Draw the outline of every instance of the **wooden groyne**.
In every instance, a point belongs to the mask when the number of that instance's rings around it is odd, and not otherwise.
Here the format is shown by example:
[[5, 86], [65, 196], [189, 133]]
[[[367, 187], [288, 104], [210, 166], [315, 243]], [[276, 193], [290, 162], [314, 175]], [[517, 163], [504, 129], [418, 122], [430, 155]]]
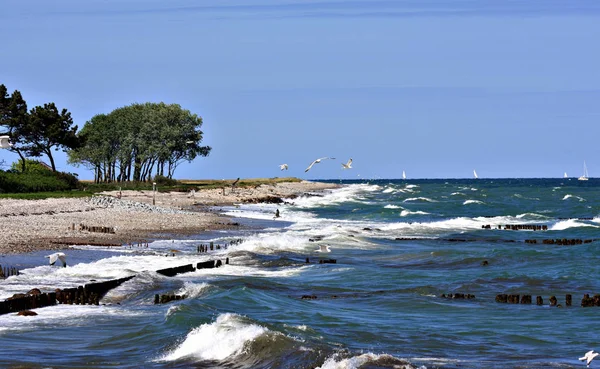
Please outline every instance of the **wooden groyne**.
[[[494, 300], [499, 303], [518, 304], [532, 304], [532, 295], [524, 294], [525, 295], [515, 294], [498, 294]], [[592, 297], [588, 294], [584, 294], [580, 304], [581, 307], [600, 307], [600, 294], [596, 294]], [[562, 307], [555, 295], [551, 295], [548, 300], [550, 306]], [[572, 306], [572, 294], [565, 294], [565, 306]], [[543, 297], [538, 295], [536, 298], [536, 305], [544, 305], [544, 301]]]
[[[42, 293], [39, 289], [35, 288], [24, 294], [16, 294], [4, 301], [0, 301], [0, 315], [55, 305], [57, 304], [94, 305], [99, 305], [99, 300], [103, 298], [109, 291], [134, 278], [136, 274], [128, 277], [100, 282], [90, 283], [77, 287], [61, 289], [56, 288], [54, 292]], [[197, 269], [212, 268], [216, 268], [223, 265], [222, 260], [211, 260], [204, 262], [198, 262], [196, 269], [193, 264], [188, 264], [176, 267], [162, 269], [155, 271], [159, 274], [170, 277], [183, 273], [191, 272]], [[176, 296], [171, 299], [170, 297], [160, 297], [159, 294], [159, 302], [163, 301], [166, 302], [178, 299], [185, 298], [177, 295], [162, 295], [165, 296]], [[225, 264], [229, 264], [229, 258], [226, 258]]]
[[549, 230], [547, 225], [524, 224], [520, 224], [500, 225], [494, 226], [487, 224], [489, 225], [482, 225], [482, 229], [494, 229], [513, 230], [517, 231], [520, 230], [541, 231], [545, 231]]
[[6, 267], [2, 268], [1, 264], [0, 266], [0, 278], [3, 279], [7, 278], [11, 276], [17, 276], [20, 274], [19, 270], [15, 267]]

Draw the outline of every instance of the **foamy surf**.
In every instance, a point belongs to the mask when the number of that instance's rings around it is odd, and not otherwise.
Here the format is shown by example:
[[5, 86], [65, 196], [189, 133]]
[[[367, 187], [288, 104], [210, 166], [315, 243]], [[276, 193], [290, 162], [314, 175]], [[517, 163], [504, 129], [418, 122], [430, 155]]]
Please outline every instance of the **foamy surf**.
[[[387, 354], [380, 354], [367, 353], [347, 358], [341, 358], [339, 354], [336, 354], [326, 359], [322, 366], [316, 368], [319, 369], [358, 369], [367, 364], [374, 365], [386, 365], [386, 367], [391, 367], [401, 369], [413, 369], [417, 368], [404, 360], [396, 358]], [[427, 369], [423, 366], [417, 369]]]
[[464, 200], [463, 205], [477, 204], [481, 205], [485, 203], [484, 202], [479, 200], [474, 200], [470, 199], [465, 201]]
[[225, 359], [237, 356], [243, 352], [246, 345], [260, 336], [267, 333], [268, 329], [258, 325], [250, 323], [245, 319], [239, 315], [231, 313], [226, 313], [218, 316], [215, 322], [204, 324], [190, 331], [182, 342], [177, 345], [177, 347], [155, 361], [175, 361], [184, 359], [199, 360], [216, 360], [221, 361]]

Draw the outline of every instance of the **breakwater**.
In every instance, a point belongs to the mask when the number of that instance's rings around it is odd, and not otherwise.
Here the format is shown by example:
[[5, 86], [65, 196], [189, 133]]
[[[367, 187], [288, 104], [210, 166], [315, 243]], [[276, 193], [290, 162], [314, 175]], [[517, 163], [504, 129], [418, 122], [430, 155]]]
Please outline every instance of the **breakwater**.
[[[0, 315], [17, 312], [60, 304], [77, 305], [99, 305], [100, 301], [108, 292], [135, 277], [137, 275], [132, 275], [127, 277], [105, 281], [85, 284], [85, 285], [71, 288], [61, 289], [57, 288], [52, 292], [42, 293], [39, 289], [35, 288], [24, 294], [16, 294], [9, 298], [0, 302]], [[211, 268], [216, 268], [223, 265], [222, 260], [211, 260], [197, 263], [195, 267], [191, 264], [157, 270], [156, 273], [169, 277], [172, 277], [178, 274], [192, 272], [198, 269]], [[158, 301], [164, 303], [178, 298], [176, 297], [159, 297]], [[227, 258], [224, 263], [229, 265], [229, 259]]]

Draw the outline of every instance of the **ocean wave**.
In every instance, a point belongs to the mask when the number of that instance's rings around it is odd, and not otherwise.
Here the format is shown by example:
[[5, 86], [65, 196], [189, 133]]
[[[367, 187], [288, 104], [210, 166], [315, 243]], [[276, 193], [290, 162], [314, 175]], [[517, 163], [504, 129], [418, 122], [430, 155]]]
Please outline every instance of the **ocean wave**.
[[323, 193], [323, 196], [311, 196], [299, 197], [292, 200], [294, 207], [301, 208], [307, 208], [337, 205], [347, 202], [361, 202], [361, 194], [367, 192], [373, 192], [382, 188], [378, 185], [360, 184], [353, 184], [332, 190]]
[[185, 295], [189, 298], [195, 298], [205, 293], [211, 286], [206, 283], [198, 283], [200, 284], [189, 282], [185, 282], [183, 287], [178, 290], [176, 294], [179, 295]]
[[580, 222], [574, 219], [568, 219], [570, 220], [565, 220], [557, 222], [557, 223], [550, 227], [549, 226], [549, 230], [564, 230], [572, 228], [589, 227], [596, 228], [600, 228], [600, 226], [592, 225], [594, 224], [584, 223]]
[[467, 196], [463, 193], [459, 192], [454, 192], [450, 194], [452, 195], [450, 196]]
[[268, 329], [258, 325], [250, 323], [245, 319], [239, 315], [232, 313], [225, 313], [218, 316], [216, 320], [212, 323], [206, 323], [190, 331], [186, 337], [175, 349], [155, 361], [174, 361], [184, 359], [209, 360], [222, 360], [237, 356], [243, 353], [246, 344], [267, 333]]
[[412, 215], [425, 215], [429, 214], [429, 213], [422, 211], [416, 211], [402, 210], [400, 214], [400, 216], [404, 217]]
[[470, 199], [465, 201], [464, 200], [463, 205], [476, 204], [483, 204], [485, 203], [479, 200], [474, 200]]
[[524, 213], [516, 216], [517, 219], [520, 219], [533, 218], [537, 220], [550, 219], [549, 217], [541, 214], [533, 213]]
[[414, 198], [408, 198], [402, 201], [405, 202], [414, 202], [418, 201], [429, 202], [438, 202], [438, 201], [425, 197], [418, 197]]
[[356, 369], [360, 368], [366, 364], [371, 364], [375, 366], [399, 368], [400, 369], [413, 369], [417, 368], [406, 361], [387, 354], [382, 354], [367, 353], [346, 358], [342, 358], [340, 354], [335, 354], [325, 360], [322, 366], [316, 368], [319, 369]]
[[568, 194], [564, 196], [562, 200], [567, 200], [573, 198], [579, 200], [580, 202], [587, 201], [583, 198], [575, 195]]
[[386, 188], [381, 192], [384, 193], [391, 193], [395, 191], [396, 190], [390, 187], [388, 187]]
[[403, 207], [401, 207], [396, 205], [388, 204], [389, 205], [385, 205], [384, 208], [387, 209], [399, 209]]

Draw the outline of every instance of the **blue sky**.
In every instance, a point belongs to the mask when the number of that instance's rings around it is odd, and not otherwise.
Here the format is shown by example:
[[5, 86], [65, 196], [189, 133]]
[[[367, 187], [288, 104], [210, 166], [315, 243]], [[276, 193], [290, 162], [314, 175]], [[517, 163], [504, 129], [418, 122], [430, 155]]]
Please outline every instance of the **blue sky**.
[[[20, 89], [30, 107], [52, 101], [71, 112], [79, 128], [93, 116], [136, 102], [175, 102], [204, 118], [204, 143], [213, 147], [211, 156], [180, 165], [176, 178], [217, 178], [295, 176], [306, 179], [371, 178], [399, 178], [404, 169], [409, 178], [470, 178], [475, 168], [480, 177], [560, 177], [565, 170], [570, 176], [581, 176], [584, 159], [591, 177], [600, 176], [600, 46], [600, 1], [517, 0], [513, 1], [477, 0], [447, 1], [417, 0], [389, 1], [276, 1], [272, 0], [206, 1], [76, 0], [38, 1], [4, 0], [0, 6], [0, 31], [4, 35], [0, 60], [0, 80], [10, 91]], [[80, 178], [93, 179], [92, 171], [68, 165], [62, 152], [57, 158], [58, 169], [78, 173]], [[304, 170], [313, 159], [331, 155], [337, 160], [321, 162], [305, 174]], [[340, 163], [352, 157], [354, 169], [342, 171]], [[0, 157], [10, 163], [19, 157], [2, 150]], [[278, 164], [289, 163], [289, 171], [280, 173]]]

